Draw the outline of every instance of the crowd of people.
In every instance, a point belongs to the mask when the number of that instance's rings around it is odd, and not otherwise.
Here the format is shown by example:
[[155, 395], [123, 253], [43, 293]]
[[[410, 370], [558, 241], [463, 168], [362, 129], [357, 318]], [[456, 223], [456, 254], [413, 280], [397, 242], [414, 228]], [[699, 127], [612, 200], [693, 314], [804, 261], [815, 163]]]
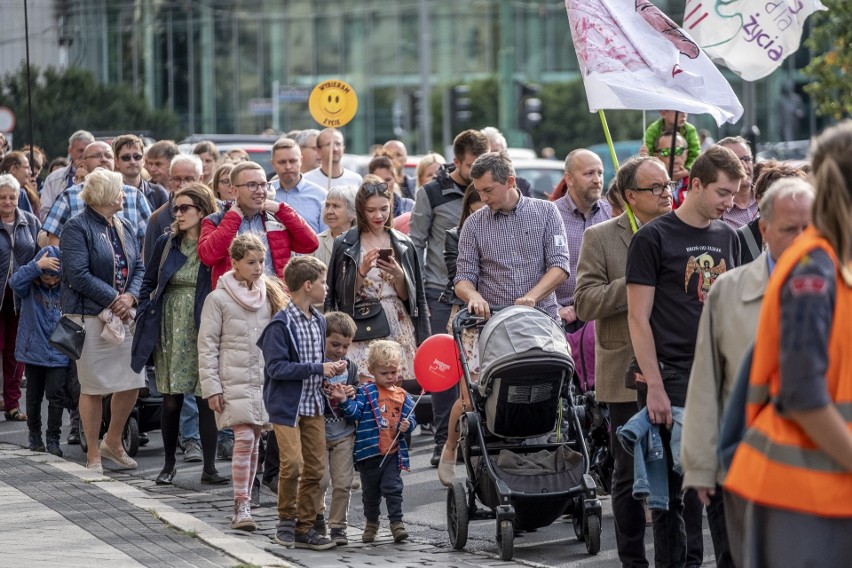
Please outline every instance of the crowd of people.
[[[647, 523], [652, 525], [656, 566], [699, 566], [704, 561], [702, 523], [706, 511], [718, 566], [803, 565], [818, 543], [820, 566], [842, 566], [852, 551], [841, 536], [852, 527], [852, 372], [844, 341], [852, 273], [852, 123], [837, 125], [814, 140], [812, 161], [801, 167], [770, 161], [757, 164], [747, 140], [735, 136], [702, 146], [685, 113], [661, 111], [637, 156], [625, 161], [605, 193], [599, 156], [581, 147], [566, 154], [563, 179], [546, 201], [528, 196], [529, 183], [517, 176], [499, 130], [467, 130], [454, 137], [451, 164], [435, 153], [421, 158], [414, 176], [405, 175], [406, 147], [395, 139], [377, 147], [364, 176], [342, 166], [345, 137], [339, 129], [288, 132], [272, 146], [272, 178], [243, 152], [220, 153], [212, 142], [201, 142], [187, 155], [168, 139], [148, 146], [131, 133], [103, 142], [82, 129], [69, 136], [68, 159], [52, 161], [43, 180], [44, 152], [30, 147], [0, 155], [0, 305], [5, 419], [28, 422], [30, 450], [60, 455], [63, 411], [72, 412], [68, 444], [86, 442], [86, 468], [102, 474], [104, 458], [124, 470], [138, 467], [121, 445], [122, 430], [141, 389], [155, 385], [162, 398], [163, 465], [156, 484], [174, 483], [179, 448], [185, 461], [203, 462], [201, 483], [233, 485], [233, 529], [256, 530], [250, 511], [262, 482], [278, 495], [276, 543], [321, 551], [346, 544], [351, 489], [360, 486], [365, 518], [364, 543], [377, 537], [383, 498], [394, 542], [409, 538], [403, 518], [403, 471], [410, 465], [405, 433], [417, 427], [412, 398], [400, 385], [415, 379], [416, 348], [433, 334], [444, 333], [461, 307], [487, 318], [495, 304], [539, 307], [571, 333], [594, 338], [594, 387], [611, 420], [612, 498], [616, 542], [621, 566], [649, 566], [644, 543]], [[434, 445], [431, 461], [442, 484], [451, 484], [457, 459], [459, 417], [472, 403], [457, 386], [432, 394]], [[478, 380], [478, 337], [469, 329], [462, 337], [473, 381]], [[55, 336], [70, 325], [85, 335], [75, 351]], [[217, 471], [216, 458], [231, 460], [231, 477]], [[40, 415], [43, 399], [49, 404], [45, 429]], [[25, 406], [20, 403], [23, 374], [27, 381]], [[794, 528], [803, 538], [785, 538]]]

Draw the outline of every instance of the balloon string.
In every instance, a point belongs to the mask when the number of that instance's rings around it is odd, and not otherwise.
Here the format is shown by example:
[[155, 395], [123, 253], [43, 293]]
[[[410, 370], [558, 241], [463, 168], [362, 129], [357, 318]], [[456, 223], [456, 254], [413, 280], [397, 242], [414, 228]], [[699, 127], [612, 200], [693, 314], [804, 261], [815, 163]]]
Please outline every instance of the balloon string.
[[[414, 411], [417, 405], [425, 394], [425, 391], [419, 395], [411, 409], [404, 419], [408, 419]], [[401, 432], [398, 430], [391, 444], [391, 449], [397, 441]], [[385, 454], [380, 464], [379, 470], [384, 464], [388, 454]]]

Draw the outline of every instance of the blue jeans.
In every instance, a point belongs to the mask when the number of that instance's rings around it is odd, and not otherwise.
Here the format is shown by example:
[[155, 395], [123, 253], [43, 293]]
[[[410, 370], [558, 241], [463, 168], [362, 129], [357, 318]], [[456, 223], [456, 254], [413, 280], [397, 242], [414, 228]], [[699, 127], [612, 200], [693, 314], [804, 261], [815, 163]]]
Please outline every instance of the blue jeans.
[[[369, 522], [378, 522], [380, 515], [380, 506], [382, 497], [384, 497], [390, 523], [402, 521], [403, 517], [402, 505], [403, 501], [403, 483], [400, 473], [398, 457], [396, 452], [385, 457], [381, 455], [366, 459], [356, 463], [356, 468], [360, 474], [364, 517]], [[384, 464], [379, 467], [384, 457]]]
[[181, 439], [185, 444], [188, 441], [192, 440], [200, 444], [200, 438], [198, 409], [195, 396], [183, 396], [183, 404], [180, 415], [180, 423], [179, 428]]

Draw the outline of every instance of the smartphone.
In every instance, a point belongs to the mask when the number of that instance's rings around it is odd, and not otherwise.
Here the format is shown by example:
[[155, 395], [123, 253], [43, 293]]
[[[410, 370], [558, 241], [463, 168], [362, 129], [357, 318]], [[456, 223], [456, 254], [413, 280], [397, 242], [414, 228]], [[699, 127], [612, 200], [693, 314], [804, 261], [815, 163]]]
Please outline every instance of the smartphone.
[[393, 254], [393, 250], [390, 248], [386, 248], [382, 249], [379, 249], [378, 259], [384, 262], [389, 262]]

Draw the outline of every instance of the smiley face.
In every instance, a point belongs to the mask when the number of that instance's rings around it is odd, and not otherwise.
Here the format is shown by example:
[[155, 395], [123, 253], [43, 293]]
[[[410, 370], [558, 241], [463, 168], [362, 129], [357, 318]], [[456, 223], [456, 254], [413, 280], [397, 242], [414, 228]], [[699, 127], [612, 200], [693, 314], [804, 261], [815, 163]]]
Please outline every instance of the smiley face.
[[332, 115], [336, 115], [342, 111], [345, 105], [346, 98], [343, 92], [335, 88], [327, 89], [322, 98], [322, 109], [326, 112]]

